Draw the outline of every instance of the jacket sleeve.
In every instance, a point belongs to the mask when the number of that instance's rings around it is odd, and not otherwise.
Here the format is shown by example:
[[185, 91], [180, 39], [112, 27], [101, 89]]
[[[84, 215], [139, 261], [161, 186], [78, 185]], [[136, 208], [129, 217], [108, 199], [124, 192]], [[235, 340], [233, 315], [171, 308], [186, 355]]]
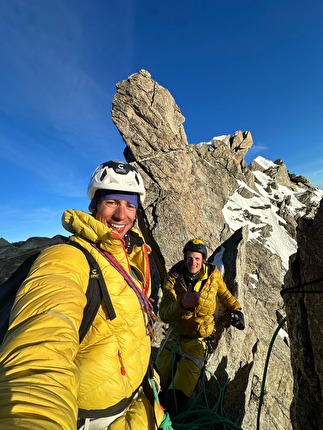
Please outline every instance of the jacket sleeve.
[[56, 245], [45, 250], [35, 262], [28, 277], [19, 291], [11, 313], [9, 330], [0, 351], [0, 427], [8, 430], [22, 428], [35, 428], [42, 430], [74, 429], [77, 418], [78, 371], [74, 362], [79, 347], [78, 330], [81, 322], [86, 301], [85, 293], [89, 276], [89, 267], [83, 253], [67, 245]]
[[217, 293], [218, 296], [220, 301], [228, 310], [233, 311], [237, 309], [241, 308], [241, 306], [237, 299], [233, 296], [227, 287], [225, 283], [221, 274], [218, 269], [216, 269], [211, 276], [213, 277], [213, 282], [216, 282], [218, 286]]
[[184, 286], [182, 289], [179, 287], [177, 278], [170, 273], [169, 272], [164, 282], [163, 295], [159, 307], [159, 316], [163, 322], [172, 324], [173, 323], [177, 324], [186, 314], [191, 314], [191, 312], [184, 309], [181, 305], [181, 301], [185, 292]]

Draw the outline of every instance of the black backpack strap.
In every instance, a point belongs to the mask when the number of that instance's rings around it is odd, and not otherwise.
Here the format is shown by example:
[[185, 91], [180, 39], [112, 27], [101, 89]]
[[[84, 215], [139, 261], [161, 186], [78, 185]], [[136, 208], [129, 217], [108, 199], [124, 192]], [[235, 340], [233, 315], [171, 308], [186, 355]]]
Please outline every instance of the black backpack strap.
[[8, 329], [10, 312], [12, 307], [18, 290], [20, 286], [28, 274], [32, 265], [40, 253], [40, 250], [30, 256], [20, 264], [20, 265], [10, 277], [1, 285], [0, 292], [0, 312], [1, 316], [0, 327], [0, 344], [2, 343], [4, 336]]
[[86, 293], [87, 303], [84, 309], [83, 318], [79, 331], [79, 338], [81, 343], [89, 329], [97, 313], [103, 299], [106, 306], [110, 320], [116, 319], [116, 314], [100, 268], [94, 257], [92, 256], [90, 252], [77, 242], [71, 241], [67, 244], [74, 246], [84, 253], [90, 266], [90, 271], [89, 284]]

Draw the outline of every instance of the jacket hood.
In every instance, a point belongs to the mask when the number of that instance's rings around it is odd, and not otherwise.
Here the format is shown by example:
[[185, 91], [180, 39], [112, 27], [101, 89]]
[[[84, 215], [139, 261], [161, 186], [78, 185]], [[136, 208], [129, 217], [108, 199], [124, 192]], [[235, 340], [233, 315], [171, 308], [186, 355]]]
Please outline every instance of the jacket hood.
[[[125, 245], [125, 241], [116, 231], [105, 225], [100, 221], [96, 220], [91, 214], [78, 210], [69, 209], [64, 212], [62, 216], [62, 224], [65, 229], [74, 235], [85, 239], [89, 241], [100, 245], [100, 248], [106, 251], [115, 253], [117, 248], [118, 249], [122, 250]], [[132, 227], [128, 234], [134, 239], [135, 239], [133, 245], [142, 245], [143, 243], [142, 236], [136, 228]], [[120, 247], [120, 241], [124, 245]]]

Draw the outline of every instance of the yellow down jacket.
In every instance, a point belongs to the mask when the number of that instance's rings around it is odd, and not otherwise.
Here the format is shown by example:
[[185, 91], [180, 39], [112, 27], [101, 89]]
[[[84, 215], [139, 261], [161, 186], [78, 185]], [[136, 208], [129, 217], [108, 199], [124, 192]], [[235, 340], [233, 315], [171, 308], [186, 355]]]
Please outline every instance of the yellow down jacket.
[[159, 316], [165, 323], [169, 323], [172, 330], [172, 337], [183, 336], [196, 339], [201, 338], [206, 338], [212, 334], [214, 327], [214, 315], [216, 308], [216, 297], [218, 296], [222, 304], [228, 309], [232, 311], [241, 307], [240, 304], [227, 288], [220, 271], [216, 268], [211, 272], [210, 267], [204, 263], [199, 281], [194, 287], [195, 291], [200, 292], [199, 305], [193, 310], [185, 309], [181, 307], [181, 301], [186, 291], [186, 288], [182, 273], [184, 262], [182, 261], [173, 266], [169, 272], [164, 284], [163, 295], [159, 308]]
[[[78, 333], [86, 303], [86, 293], [89, 277], [89, 266], [83, 253], [74, 247], [64, 244], [49, 247], [39, 256], [19, 291], [11, 314], [9, 330], [0, 349], [0, 428], [8, 430], [21, 428], [36, 430], [75, 430], [79, 409], [88, 411], [89, 418], [94, 413], [104, 416], [105, 409], [117, 404], [124, 399], [131, 399], [141, 385], [149, 363], [151, 344], [146, 328], [147, 319], [142, 310], [136, 294], [120, 274], [90, 243], [97, 243], [102, 250], [112, 253], [140, 289], [150, 293], [150, 278], [148, 254], [151, 250], [143, 241], [138, 231], [131, 229], [134, 236], [142, 243], [133, 245], [131, 253], [127, 254], [123, 240], [119, 235], [85, 212], [70, 210], [63, 213], [63, 226], [74, 235], [70, 238], [89, 250], [100, 265], [117, 317], [110, 321], [106, 314], [105, 308], [101, 306], [90, 329], [80, 345]], [[147, 411], [147, 403], [142, 392], [129, 406], [129, 417], [116, 420], [109, 428], [114, 429], [156, 429], [154, 420]]]

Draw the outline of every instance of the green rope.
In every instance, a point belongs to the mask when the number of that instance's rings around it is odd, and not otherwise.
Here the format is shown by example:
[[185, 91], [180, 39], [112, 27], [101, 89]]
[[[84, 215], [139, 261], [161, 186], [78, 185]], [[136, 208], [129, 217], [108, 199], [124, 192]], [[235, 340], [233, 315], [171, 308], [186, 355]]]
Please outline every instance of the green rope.
[[[240, 426], [230, 420], [227, 416], [224, 407], [224, 397], [226, 388], [229, 382], [229, 378], [222, 387], [215, 374], [205, 367], [205, 371], [208, 372], [218, 385], [219, 395], [213, 406], [209, 405], [209, 398], [214, 397], [214, 393], [206, 389], [205, 384], [205, 373], [202, 374], [202, 388], [191, 403], [190, 408], [175, 417], [169, 427], [160, 427], [161, 429], [170, 430], [221, 430], [241, 430]], [[281, 320], [275, 331], [270, 343], [267, 354], [264, 370], [260, 395], [257, 419], [257, 430], [260, 430], [260, 415], [263, 402], [266, 379], [269, 361], [274, 342], [280, 330], [286, 321], [286, 317]], [[177, 352], [179, 345], [178, 340], [172, 349], [172, 379], [174, 376], [174, 366]], [[174, 400], [176, 403], [176, 397], [174, 393]], [[166, 412], [166, 422], [168, 417]], [[204, 404], [197, 404], [199, 402]]]
[[[177, 358], [177, 353], [180, 346], [181, 341], [181, 337], [179, 336], [176, 340], [176, 342], [173, 347], [171, 353], [171, 363], [172, 377], [172, 381], [174, 380], [175, 374], [176, 366], [175, 366]], [[172, 388], [174, 401], [176, 411], [178, 410], [177, 406], [177, 402], [175, 389], [174, 387]]]
[[207, 390], [205, 385], [206, 379], [204, 372], [201, 383], [202, 387], [196, 395], [194, 399], [191, 403], [190, 408], [175, 417], [172, 423], [174, 430], [221, 430], [219, 429], [228, 430], [242, 430], [239, 426], [231, 421], [226, 415], [224, 408], [224, 397], [226, 388], [229, 380], [222, 386], [213, 372], [206, 368], [205, 369], [217, 383], [219, 391], [219, 395], [213, 405], [210, 405], [210, 398], [214, 397], [214, 392]]
[[[168, 413], [165, 410], [162, 422], [159, 427], [159, 429], [166, 430], [174, 430], [172, 426], [172, 423]], [[158, 392], [156, 387], [156, 383], [154, 379], [153, 378], [149, 378], [149, 382], [153, 391], [154, 397], [156, 402], [160, 403], [159, 401]]]
[[284, 317], [279, 324], [275, 331], [270, 343], [267, 354], [264, 370], [262, 383], [260, 396], [259, 401], [258, 413], [257, 418], [257, 430], [261, 429], [260, 428], [260, 420], [261, 408], [263, 403], [265, 384], [270, 356], [274, 342], [277, 336], [279, 331], [284, 324], [286, 320], [286, 317]]
[[162, 423], [160, 425], [159, 429], [166, 430], [174, 430], [174, 428], [172, 426], [172, 422], [170, 418], [168, 413], [166, 412], [164, 412], [164, 415]]

